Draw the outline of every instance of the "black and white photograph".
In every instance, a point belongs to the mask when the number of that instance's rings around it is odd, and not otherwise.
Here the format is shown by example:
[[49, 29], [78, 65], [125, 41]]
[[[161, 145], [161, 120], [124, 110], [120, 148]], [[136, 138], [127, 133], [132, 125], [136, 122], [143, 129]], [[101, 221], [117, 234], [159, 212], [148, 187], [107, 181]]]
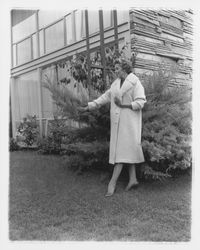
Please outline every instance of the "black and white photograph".
[[31, 7], [13, 5], [7, 14], [9, 21], [9, 55], [5, 54], [1, 57], [9, 57], [8, 94], [7, 104], [8, 108], [8, 130], [3, 132], [8, 138], [8, 212], [8, 239], [9, 243], [24, 242], [65, 242], [166, 243], [179, 243], [190, 244], [192, 237], [193, 216], [192, 199], [194, 172], [193, 145], [193, 119], [194, 121], [193, 102], [195, 10], [191, 7], [142, 7], [134, 6], [134, 2], [122, 8], [113, 4], [109, 9], [99, 5], [92, 8], [88, 5], [77, 7], [64, 5], [57, 8]]

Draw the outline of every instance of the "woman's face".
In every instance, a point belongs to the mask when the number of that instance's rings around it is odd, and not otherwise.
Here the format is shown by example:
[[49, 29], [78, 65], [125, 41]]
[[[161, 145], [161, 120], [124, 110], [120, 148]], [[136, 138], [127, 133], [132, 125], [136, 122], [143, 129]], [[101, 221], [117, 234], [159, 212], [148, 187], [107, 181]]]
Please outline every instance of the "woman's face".
[[125, 72], [124, 72], [119, 64], [116, 64], [115, 67], [115, 72], [118, 78], [124, 78], [125, 74]]

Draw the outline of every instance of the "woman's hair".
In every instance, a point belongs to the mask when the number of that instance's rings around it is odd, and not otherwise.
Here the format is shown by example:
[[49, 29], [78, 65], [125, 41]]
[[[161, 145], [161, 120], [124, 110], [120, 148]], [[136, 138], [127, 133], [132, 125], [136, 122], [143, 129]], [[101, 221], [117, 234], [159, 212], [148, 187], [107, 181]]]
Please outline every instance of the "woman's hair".
[[116, 64], [120, 65], [120, 66], [122, 69], [124, 71], [128, 74], [132, 73], [132, 67], [131, 63], [128, 62], [124, 60], [118, 60], [115, 62], [115, 66]]

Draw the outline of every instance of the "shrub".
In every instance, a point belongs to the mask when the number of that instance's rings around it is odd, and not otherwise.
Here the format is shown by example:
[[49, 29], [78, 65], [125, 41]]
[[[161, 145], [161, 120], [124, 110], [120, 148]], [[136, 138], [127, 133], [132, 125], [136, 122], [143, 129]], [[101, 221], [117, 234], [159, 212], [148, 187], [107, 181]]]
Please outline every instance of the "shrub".
[[172, 71], [167, 71], [161, 68], [158, 72], [155, 72], [150, 76], [143, 77], [143, 83], [145, 87], [147, 98], [147, 103], [143, 111], [143, 123], [142, 144], [144, 151], [146, 161], [152, 169], [166, 173], [174, 173], [180, 170], [185, 170], [191, 167], [192, 162], [191, 155], [191, 123], [192, 119], [191, 108], [191, 91], [188, 86], [180, 86], [170, 85], [174, 75]]
[[49, 121], [48, 133], [47, 137], [43, 138], [38, 140], [38, 148], [39, 153], [48, 154], [61, 154], [62, 148], [63, 138], [66, 137], [68, 130], [65, 120], [54, 117], [54, 120], [50, 122]]
[[25, 143], [25, 145], [30, 146], [31, 146], [34, 144], [36, 144], [39, 137], [39, 127], [36, 116], [32, 116], [28, 115], [27, 117], [23, 118], [23, 119], [22, 123], [21, 121], [17, 129], [18, 134], [17, 137], [17, 141], [21, 141]]
[[16, 139], [12, 138], [10, 138], [9, 145], [9, 151], [16, 151], [20, 149], [19, 145], [17, 143]]

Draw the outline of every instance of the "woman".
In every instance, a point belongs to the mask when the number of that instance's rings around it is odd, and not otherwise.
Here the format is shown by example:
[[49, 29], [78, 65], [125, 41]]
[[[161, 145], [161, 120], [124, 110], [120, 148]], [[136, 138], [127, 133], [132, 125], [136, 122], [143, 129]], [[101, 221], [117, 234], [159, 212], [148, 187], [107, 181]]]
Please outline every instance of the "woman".
[[143, 87], [137, 76], [132, 73], [132, 67], [125, 61], [117, 62], [115, 66], [115, 71], [118, 78], [113, 82], [110, 88], [101, 96], [92, 102], [89, 102], [87, 107], [81, 108], [81, 111], [93, 110], [109, 102], [111, 103], [110, 115], [111, 121], [110, 149], [109, 152], [109, 163], [114, 165], [112, 177], [108, 185], [106, 196], [112, 196], [115, 190], [116, 184], [124, 164], [129, 165], [129, 182], [125, 190], [127, 191], [138, 186], [138, 182], [136, 176], [135, 163], [139, 163], [144, 162], [144, 158], [141, 143], [142, 112], [141, 111], [146, 101], [146, 99]]

